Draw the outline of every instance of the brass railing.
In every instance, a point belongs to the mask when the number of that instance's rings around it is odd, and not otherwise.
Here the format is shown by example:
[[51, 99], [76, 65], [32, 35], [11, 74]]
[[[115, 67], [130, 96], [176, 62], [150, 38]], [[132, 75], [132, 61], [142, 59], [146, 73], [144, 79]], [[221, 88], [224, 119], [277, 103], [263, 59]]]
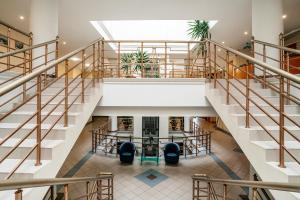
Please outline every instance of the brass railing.
[[92, 130], [92, 152], [96, 153], [98, 146], [102, 145], [105, 155], [109, 155], [113, 154], [118, 157], [118, 150], [122, 142], [129, 141], [135, 144], [137, 149], [137, 153], [141, 153], [141, 146], [143, 142], [150, 139], [157, 142], [158, 148], [163, 149], [163, 145], [170, 142], [174, 142], [178, 144], [181, 150], [181, 154], [186, 158], [188, 155], [192, 155], [196, 156], [201, 155], [201, 152], [204, 152], [206, 154], [211, 154], [211, 132], [200, 129], [197, 129], [192, 135], [182, 136], [157, 137], [137, 137], [130, 134], [128, 136], [116, 135], [118, 134], [113, 135], [110, 133], [107, 124], [109, 123], [106, 123], [98, 128]]
[[101, 62], [104, 67], [103, 76], [108, 78], [112, 77], [117, 78], [161, 78], [204, 78], [206, 69], [207, 55], [200, 52], [199, 45], [205, 43], [198, 41], [153, 41], [149, 40], [143, 41], [128, 41], [122, 40], [118, 41], [112, 40], [106, 40], [101, 42], [104, 47], [101, 53], [103, 58]]
[[[9, 84], [18, 79], [25, 76], [35, 70], [50, 63], [58, 58], [58, 37], [54, 40], [53, 40], [35, 45], [12, 51], [0, 54], [0, 76], [4, 76], [1, 78], [3, 79], [0, 83], [0, 87]], [[48, 80], [57, 76], [58, 70], [58, 66], [55, 66], [54, 72], [48, 71], [43, 72], [41, 81], [46, 84]], [[27, 95], [27, 91], [31, 89], [26, 83], [22, 87], [22, 92], [13, 98], [22, 97], [24, 101]]]
[[256, 200], [261, 199], [258, 195], [258, 189], [263, 189], [283, 191], [294, 192], [300, 192], [300, 185], [298, 184], [283, 183], [275, 182], [252, 181], [242, 180], [219, 179], [215, 178], [211, 178], [204, 174], [196, 174], [192, 176], [193, 184], [193, 200], [202, 200], [206, 199], [215, 200], [221, 200], [237, 199], [230, 196], [229, 192], [231, 188], [235, 186], [244, 188], [251, 189], [251, 195], [250, 193], [251, 200]]
[[[57, 195], [54, 188], [61, 185], [63, 186], [63, 196], [65, 200], [70, 199], [80, 199], [84, 198], [88, 200], [94, 200], [92, 199], [103, 200], [113, 200], [114, 196], [113, 188], [113, 177], [112, 173], [101, 173], [95, 177], [82, 177], [64, 178], [42, 179], [36, 179], [20, 181], [10, 180], [0, 181], [0, 191], [15, 190], [15, 200], [22, 200], [23, 194], [23, 190], [27, 188], [31, 188], [50, 187], [43, 200], [55, 200]], [[71, 192], [70, 187], [78, 184], [84, 184], [85, 192], [79, 193], [82, 191], [77, 190], [75, 191], [76, 195]]]
[[[282, 66], [285, 64], [281, 58], [278, 68], [267, 63], [265, 59], [262, 61], [225, 46], [212, 40], [207, 40], [207, 44], [210, 50], [209, 60], [211, 68], [209, 72], [208, 81], [212, 82], [214, 88], [217, 87], [224, 91], [226, 104], [235, 103], [241, 107], [245, 116], [245, 127], [249, 128], [254, 125], [258, 126], [269, 135], [271, 140], [276, 142], [279, 146], [279, 156], [278, 158], [280, 167], [285, 167], [285, 159], [288, 158], [295, 161], [300, 164], [299, 160], [288, 148], [285, 144], [285, 136], [292, 137], [295, 141], [300, 142], [299, 137], [293, 133], [290, 127], [300, 127], [299, 118], [289, 114], [286, 110], [289, 106], [294, 106], [296, 110], [300, 103], [300, 99], [299, 95], [300, 89], [300, 77], [294, 75], [284, 70]], [[278, 137], [268, 129], [268, 125], [255, 114], [258, 112], [262, 114], [277, 128]], [[276, 95], [268, 97], [263, 94], [258, 92], [258, 89], [267, 89]], [[242, 67], [233, 62], [237, 57], [242, 59], [246, 62]], [[243, 74], [242, 79], [232, 72], [236, 70]], [[224, 77], [219, 77], [215, 72], [219, 70], [223, 72]], [[258, 82], [262, 87], [254, 88]], [[283, 50], [291, 50], [287, 48], [279, 47]], [[283, 57], [283, 53], [281, 53], [279, 57]], [[294, 54], [299, 51], [293, 50]], [[291, 91], [289, 86], [293, 86]]]
[[[0, 96], [1, 102], [0, 109], [1, 113], [0, 118], [0, 123], [11, 122], [13, 116], [22, 113], [26, 110], [27, 115], [23, 119], [14, 120], [15, 127], [11, 127], [1, 131], [1, 137], [0, 146], [4, 146], [10, 140], [17, 137], [17, 142], [5, 151], [1, 152], [0, 163], [3, 163], [6, 159], [18, 157], [10, 172], [6, 174], [5, 179], [11, 178], [18, 168], [23, 164], [25, 160], [31, 159], [35, 160], [35, 165], [41, 165], [43, 156], [41, 152], [43, 141], [53, 134], [53, 130], [57, 127], [67, 127], [71, 123], [69, 119], [69, 114], [77, 105], [85, 102], [87, 90], [95, 85], [100, 80], [100, 60], [101, 38], [83, 47], [78, 49], [60, 58], [34, 70], [23, 77], [16, 80], [12, 83], [5, 85], [0, 88]], [[32, 139], [36, 142], [26, 150], [22, 152], [22, 157], [16, 155], [19, 148], [28, 139]], [[59, 68], [58, 75], [45, 82], [42, 82], [43, 75], [48, 71], [54, 71], [55, 68]], [[25, 98], [18, 98], [19, 94], [23, 92], [24, 85], [27, 85]]]

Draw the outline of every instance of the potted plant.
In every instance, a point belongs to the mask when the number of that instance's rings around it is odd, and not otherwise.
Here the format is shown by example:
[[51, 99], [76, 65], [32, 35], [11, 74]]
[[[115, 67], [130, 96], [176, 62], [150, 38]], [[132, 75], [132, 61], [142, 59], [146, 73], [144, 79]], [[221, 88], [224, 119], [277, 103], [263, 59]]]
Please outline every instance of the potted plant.
[[122, 64], [121, 68], [126, 75], [126, 77], [131, 77], [130, 71], [131, 73], [131, 68], [135, 60], [135, 55], [132, 53], [123, 53], [125, 54], [121, 54], [121, 64]]

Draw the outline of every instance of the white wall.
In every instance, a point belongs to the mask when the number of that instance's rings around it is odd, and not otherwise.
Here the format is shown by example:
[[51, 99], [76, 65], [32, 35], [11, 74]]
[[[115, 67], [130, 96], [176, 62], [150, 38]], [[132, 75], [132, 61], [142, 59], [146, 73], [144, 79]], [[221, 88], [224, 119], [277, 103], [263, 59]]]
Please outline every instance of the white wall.
[[[283, 32], [283, 18], [282, 20], [283, 9], [282, 0], [252, 0], [252, 34], [255, 38], [255, 39], [278, 45], [279, 43], [279, 34]], [[279, 51], [273, 48], [266, 48], [266, 55], [273, 58], [279, 60]], [[279, 67], [279, 64], [267, 58], [267, 63], [275, 67]], [[255, 51], [256, 51], [262, 54], [262, 45], [255, 45]], [[262, 57], [258, 55], [255, 55], [255, 58], [262, 60]], [[263, 73], [260, 71], [256, 71], [256, 74], [260, 75]]]
[[137, 107], [145, 106], [148, 107], [170, 107], [174, 106], [187, 107], [207, 107], [211, 105], [208, 102], [205, 97], [205, 83], [203, 79], [167, 79], [153, 79], [155, 80], [147, 79], [104, 79], [103, 94], [103, 98], [99, 105], [100, 106], [109, 107], [114, 106], [123, 107], [121, 106], [128, 107], [128, 106]]

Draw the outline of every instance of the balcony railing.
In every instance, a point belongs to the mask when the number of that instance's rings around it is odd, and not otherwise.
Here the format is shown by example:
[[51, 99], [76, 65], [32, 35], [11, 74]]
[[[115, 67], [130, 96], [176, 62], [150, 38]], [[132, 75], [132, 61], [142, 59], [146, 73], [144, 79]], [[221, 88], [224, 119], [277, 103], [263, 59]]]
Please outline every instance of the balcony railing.
[[258, 189], [265, 189], [282, 191], [295, 192], [300, 192], [300, 188], [299, 184], [291, 184], [275, 182], [252, 181], [240, 180], [218, 179], [209, 177], [203, 174], [196, 174], [192, 176], [193, 182], [193, 200], [202, 200], [206, 199], [211, 200], [223, 200], [236, 199], [230, 195], [229, 191], [233, 189], [233, 187], [241, 187], [251, 189], [251, 194], [249, 194], [252, 200], [264, 199], [259, 196]]
[[[50, 187], [43, 200], [55, 200], [57, 195], [54, 188], [58, 186], [63, 186], [63, 197], [65, 200], [70, 199], [82, 199], [84, 198], [88, 200], [96, 199], [99, 200], [113, 200], [114, 198], [113, 193], [114, 195], [113, 188], [113, 175], [110, 173], [101, 173], [95, 177], [62, 178], [44, 179], [38, 179], [19, 181], [14, 181], [8, 180], [4, 181], [0, 181], [0, 191], [15, 190], [15, 200], [22, 200], [23, 194], [23, 190], [29, 188], [33, 188]], [[76, 194], [73, 194], [70, 189], [73, 185], [81, 185], [84, 184], [85, 192], [81, 193], [76, 190]]]

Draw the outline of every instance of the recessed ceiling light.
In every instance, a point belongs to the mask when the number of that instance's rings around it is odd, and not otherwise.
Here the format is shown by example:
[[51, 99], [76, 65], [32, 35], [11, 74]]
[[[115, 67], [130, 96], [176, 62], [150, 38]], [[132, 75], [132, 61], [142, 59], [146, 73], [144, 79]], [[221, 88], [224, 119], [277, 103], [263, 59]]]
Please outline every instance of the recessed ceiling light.
[[222, 44], [225, 44], [224, 40], [223, 42], [222, 40]]
[[71, 57], [70, 60], [75, 61], [80, 61], [80, 58], [76, 57]]
[[63, 43], [63, 45], [66, 45], [67, 44], [64, 40]]
[[281, 18], [286, 19], [287, 17], [287, 15], [285, 14], [281, 16], [283, 17]]
[[248, 32], [246, 31], [245, 30], [244, 35], [248, 35]]
[[19, 16], [19, 17], [20, 20], [24, 20], [25, 19], [24, 16]]

